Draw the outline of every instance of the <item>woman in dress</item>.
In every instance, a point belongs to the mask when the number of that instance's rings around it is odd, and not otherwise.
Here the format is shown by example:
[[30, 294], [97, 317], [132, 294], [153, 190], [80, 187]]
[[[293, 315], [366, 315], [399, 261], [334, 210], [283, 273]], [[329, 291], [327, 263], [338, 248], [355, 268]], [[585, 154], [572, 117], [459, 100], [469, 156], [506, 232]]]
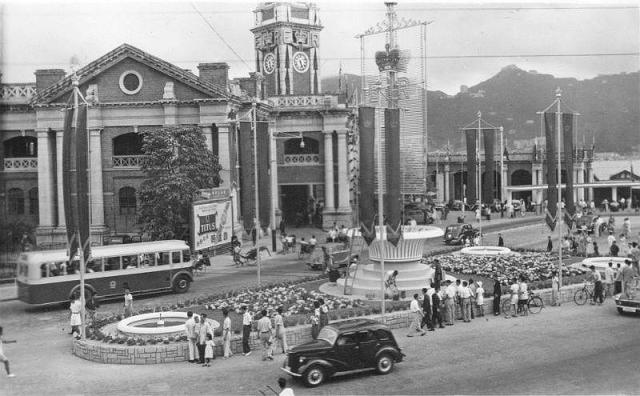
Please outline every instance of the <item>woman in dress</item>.
[[229, 313], [227, 308], [223, 308], [222, 311], [224, 317], [223, 324], [223, 357], [226, 359], [232, 356], [230, 344], [231, 336], [231, 321], [229, 317]]
[[81, 311], [82, 305], [78, 296], [77, 292], [71, 297], [70, 310], [71, 311], [70, 318], [70, 322], [71, 330], [70, 334], [74, 335], [76, 337], [80, 337], [80, 327], [82, 324], [81, 315]]
[[320, 330], [320, 306], [319, 301], [314, 301], [314, 310], [312, 315], [310, 319], [311, 321], [311, 327], [312, 337], [314, 340], [317, 339], [318, 334]]
[[319, 298], [318, 302], [319, 302], [320, 306], [319, 325], [320, 329], [329, 324], [328, 310], [329, 310], [323, 299], [324, 298]]
[[133, 312], [132, 304], [133, 300], [133, 298], [129, 288], [125, 288], [124, 293], [124, 317], [128, 317], [132, 316]]

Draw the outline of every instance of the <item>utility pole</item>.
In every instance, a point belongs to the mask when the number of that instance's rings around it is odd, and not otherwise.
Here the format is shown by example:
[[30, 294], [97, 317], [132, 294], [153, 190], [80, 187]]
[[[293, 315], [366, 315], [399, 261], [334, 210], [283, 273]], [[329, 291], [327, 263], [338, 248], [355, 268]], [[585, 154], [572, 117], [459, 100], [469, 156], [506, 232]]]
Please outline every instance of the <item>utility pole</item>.
[[255, 99], [252, 103], [252, 121], [253, 143], [254, 174], [254, 185], [255, 207], [255, 215], [254, 224], [256, 236], [256, 241], [255, 246], [256, 252], [257, 274], [257, 281], [259, 286], [261, 283], [261, 260], [259, 248], [260, 234], [259, 200], [258, 188], [257, 143], [257, 107]]
[[[558, 193], [557, 202], [558, 207], [556, 212], [558, 233], [558, 250], [559, 258], [558, 267], [559, 265], [558, 273], [560, 290], [563, 284], [562, 263], [562, 233], [563, 211], [561, 187], [561, 142], [562, 124], [561, 101], [561, 90], [558, 86], [556, 90], [556, 122], [557, 144], [557, 195]], [[571, 159], [565, 159], [566, 161]]]
[[479, 223], [480, 243], [482, 244], [483, 239], [482, 234], [482, 173], [480, 152], [481, 132], [482, 115], [480, 110], [477, 114], [478, 118], [477, 138], [476, 145], [476, 155], [478, 172], [477, 173], [477, 180], [476, 187], [478, 198], [478, 209], [476, 209], [480, 211]]

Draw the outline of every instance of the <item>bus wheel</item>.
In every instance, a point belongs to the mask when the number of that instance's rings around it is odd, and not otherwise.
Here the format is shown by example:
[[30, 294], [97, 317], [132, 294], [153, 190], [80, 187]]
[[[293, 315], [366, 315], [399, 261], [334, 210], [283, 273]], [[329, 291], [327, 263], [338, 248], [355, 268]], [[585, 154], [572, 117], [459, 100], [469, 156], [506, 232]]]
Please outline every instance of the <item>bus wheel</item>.
[[173, 290], [177, 293], [184, 293], [188, 291], [190, 285], [190, 281], [186, 276], [182, 275], [177, 277], [176, 277], [173, 283]]

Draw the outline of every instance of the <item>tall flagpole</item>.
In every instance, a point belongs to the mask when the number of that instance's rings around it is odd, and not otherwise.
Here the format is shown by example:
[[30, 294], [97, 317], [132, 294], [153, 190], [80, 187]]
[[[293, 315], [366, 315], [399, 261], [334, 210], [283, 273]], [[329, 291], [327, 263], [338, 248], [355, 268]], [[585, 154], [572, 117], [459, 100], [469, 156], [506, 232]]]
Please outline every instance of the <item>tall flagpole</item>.
[[261, 285], [261, 259], [259, 249], [260, 228], [259, 205], [258, 182], [258, 168], [257, 164], [258, 160], [257, 155], [257, 106], [255, 100], [252, 103], [252, 119], [253, 141], [254, 172], [254, 184], [255, 206], [255, 217], [254, 224], [256, 235], [256, 242], [254, 248], [256, 249], [257, 279], [258, 285]]
[[[556, 88], [556, 121], [557, 143], [557, 195], [558, 193], [557, 203], [558, 207], [556, 213], [558, 232], [558, 249], [559, 259], [558, 263], [559, 269], [558, 271], [559, 275], [559, 287], [562, 288], [563, 281], [562, 268], [562, 226], [563, 218], [562, 213], [563, 211], [561, 187], [561, 141], [562, 125], [561, 102], [561, 88]], [[565, 159], [566, 161], [571, 159]]]
[[505, 180], [503, 180], [504, 174], [504, 146], [503, 133], [504, 129], [502, 126], [499, 128], [500, 134], [500, 148], [501, 152], [500, 157], [500, 199], [501, 203], [504, 202], [505, 197], [504, 199], [505, 194], [504, 192]]
[[478, 208], [480, 211], [479, 223], [480, 243], [482, 244], [483, 237], [482, 236], [482, 172], [480, 152], [481, 128], [481, 111], [478, 111], [477, 115], [478, 117], [478, 127], [477, 132], [478, 136], [476, 144], [476, 155], [478, 171], [477, 174], [477, 180], [476, 185], [479, 204]]

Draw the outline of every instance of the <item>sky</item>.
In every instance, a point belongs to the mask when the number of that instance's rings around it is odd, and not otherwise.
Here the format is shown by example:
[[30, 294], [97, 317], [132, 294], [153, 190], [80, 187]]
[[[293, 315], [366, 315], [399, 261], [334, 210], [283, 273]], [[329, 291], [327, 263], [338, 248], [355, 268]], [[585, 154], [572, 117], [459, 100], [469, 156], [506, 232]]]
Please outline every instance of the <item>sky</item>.
[[[640, 71], [640, 0], [625, 0], [618, 2], [573, 1], [553, 4], [528, 1], [465, 1], [430, 2], [400, 1], [396, 8], [399, 17], [430, 22], [427, 31], [427, 85], [430, 90], [440, 90], [450, 94], [458, 93], [461, 85], [472, 86], [489, 78], [505, 66], [513, 64], [525, 70], [534, 70], [559, 77], [592, 78], [596, 75]], [[197, 72], [197, 64], [203, 62], [228, 62], [231, 77], [243, 77], [254, 68], [253, 36], [250, 30], [254, 25], [254, 10], [258, 2], [240, 1], [87, 1], [79, 2], [56, 0], [45, 2], [0, 0], [0, 63], [3, 83], [35, 82], [35, 69], [60, 68], [69, 70], [71, 56], [77, 56], [83, 66], [125, 42], [183, 68]], [[316, 0], [324, 27], [320, 40], [321, 73], [325, 76], [337, 75], [341, 66], [344, 73], [360, 74], [360, 41], [354, 37], [385, 18], [384, 1]], [[400, 37], [400, 46], [411, 50], [413, 66], [419, 67], [419, 35], [408, 31]], [[367, 55], [365, 70], [374, 70], [373, 52]], [[370, 52], [376, 49], [372, 41], [365, 44]]]

